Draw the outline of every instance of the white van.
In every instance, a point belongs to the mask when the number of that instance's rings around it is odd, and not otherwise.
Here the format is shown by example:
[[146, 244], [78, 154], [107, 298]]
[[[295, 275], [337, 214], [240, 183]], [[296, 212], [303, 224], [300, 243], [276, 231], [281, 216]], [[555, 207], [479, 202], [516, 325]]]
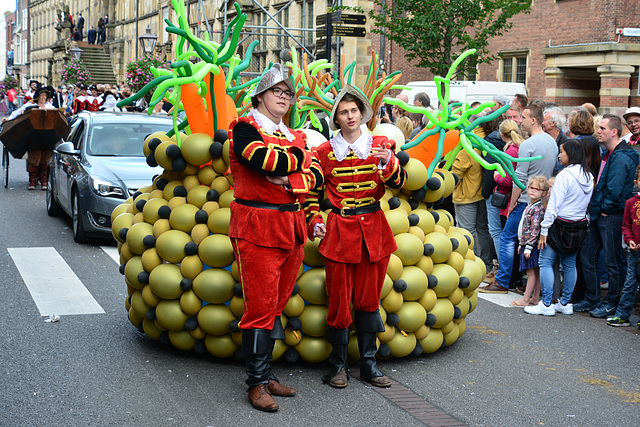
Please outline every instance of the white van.
[[[449, 85], [449, 100], [452, 101], [472, 103], [476, 101], [483, 103], [488, 101], [492, 101], [495, 95], [504, 95], [511, 101], [516, 94], [527, 94], [526, 88], [523, 83], [497, 82], [487, 81], [451, 81]], [[439, 103], [435, 81], [415, 81], [404, 85], [412, 88], [409, 90], [405, 89], [400, 93], [408, 95], [409, 100], [409, 104], [413, 105], [414, 96], [418, 93], [423, 92], [429, 96], [431, 103], [431, 108], [439, 108]]]

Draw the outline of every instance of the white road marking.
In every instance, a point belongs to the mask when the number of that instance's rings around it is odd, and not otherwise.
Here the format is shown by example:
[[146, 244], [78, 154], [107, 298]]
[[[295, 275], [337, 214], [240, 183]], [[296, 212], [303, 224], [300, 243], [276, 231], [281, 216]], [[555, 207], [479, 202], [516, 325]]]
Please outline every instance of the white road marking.
[[42, 247], [40, 248], [11, 248], [7, 249], [19, 271], [28, 289], [42, 316], [49, 315], [73, 315], [106, 313], [64, 260], [53, 247]]
[[117, 247], [113, 246], [101, 246], [101, 249], [119, 265], [120, 263], [120, 255], [119, 255]]

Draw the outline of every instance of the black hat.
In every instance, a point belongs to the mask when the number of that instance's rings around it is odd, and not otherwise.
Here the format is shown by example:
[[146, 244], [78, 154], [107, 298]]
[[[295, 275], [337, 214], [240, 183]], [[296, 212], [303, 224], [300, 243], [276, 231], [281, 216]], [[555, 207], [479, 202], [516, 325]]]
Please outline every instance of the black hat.
[[29, 81], [29, 85], [30, 87], [32, 83], [36, 83], [37, 86], [40, 86], [40, 83], [36, 80], [31, 80]]
[[48, 96], [47, 95], [47, 99], [51, 99], [52, 98], [55, 91], [52, 86], [40, 86], [35, 92], [34, 97], [33, 99], [37, 101], [39, 97], [42, 92], [46, 92]]
[[93, 85], [89, 86], [89, 90], [95, 90], [97, 91], [98, 89], [96, 85], [95, 84], [91, 84]]

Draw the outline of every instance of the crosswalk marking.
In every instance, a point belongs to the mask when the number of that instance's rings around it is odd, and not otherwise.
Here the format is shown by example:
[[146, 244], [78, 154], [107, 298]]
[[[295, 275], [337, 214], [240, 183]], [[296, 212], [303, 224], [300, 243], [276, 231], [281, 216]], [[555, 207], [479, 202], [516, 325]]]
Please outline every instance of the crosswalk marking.
[[53, 247], [41, 247], [39, 248], [7, 248], [42, 316], [55, 314], [60, 315], [73, 315], [106, 313], [64, 260]]
[[120, 264], [120, 258], [117, 247], [111, 246], [101, 246], [101, 249], [111, 258], [118, 264]]

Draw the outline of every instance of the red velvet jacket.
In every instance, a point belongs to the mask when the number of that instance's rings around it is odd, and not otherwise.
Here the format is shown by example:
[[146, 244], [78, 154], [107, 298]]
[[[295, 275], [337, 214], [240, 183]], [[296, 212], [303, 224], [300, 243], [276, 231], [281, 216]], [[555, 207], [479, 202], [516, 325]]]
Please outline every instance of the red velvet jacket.
[[99, 108], [102, 104], [102, 99], [98, 97], [88, 96], [86, 99], [86, 105], [85, 109], [89, 111], [99, 111]]
[[[311, 210], [319, 210], [319, 192], [324, 189], [325, 195], [334, 207], [344, 208], [362, 207], [379, 201], [385, 193], [385, 185], [394, 188], [401, 188], [406, 180], [406, 172], [402, 169], [396, 156], [393, 154], [383, 170], [378, 168], [379, 162], [377, 158], [370, 156], [363, 160], [355, 156], [352, 151], [343, 161], [338, 163], [329, 140], [314, 149], [314, 153], [320, 164], [324, 175], [324, 184], [322, 189], [316, 188], [308, 197]], [[329, 213], [326, 226], [326, 235], [319, 247], [320, 253], [327, 258], [344, 263], [360, 263], [362, 255], [362, 243], [363, 239], [371, 262], [377, 262], [397, 249], [396, 243], [383, 211], [343, 217], [333, 212]], [[382, 136], [373, 136], [372, 147], [376, 147], [384, 143], [394, 151], [395, 143]], [[318, 214], [311, 222], [309, 228], [309, 237], [312, 238], [315, 224], [323, 222]]]
[[[233, 178], [235, 198], [277, 204], [304, 203], [305, 197], [314, 186], [321, 185], [322, 177], [317, 165], [313, 165], [313, 155], [306, 148], [306, 136], [303, 132], [291, 131], [295, 139], [290, 142], [280, 131], [271, 136], [265, 132], [253, 117], [241, 117], [231, 123], [229, 135], [230, 141], [230, 167]], [[290, 249], [294, 246], [297, 237], [303, 243], [306, 239], [305, 211], [291, 212], [283, 212], [276, 210], [263, 209], [232, 203], [229, 237], [240, 238], [260, 246]], [[290, 188], [268, 182], [264, 176], [289, 176]]]

